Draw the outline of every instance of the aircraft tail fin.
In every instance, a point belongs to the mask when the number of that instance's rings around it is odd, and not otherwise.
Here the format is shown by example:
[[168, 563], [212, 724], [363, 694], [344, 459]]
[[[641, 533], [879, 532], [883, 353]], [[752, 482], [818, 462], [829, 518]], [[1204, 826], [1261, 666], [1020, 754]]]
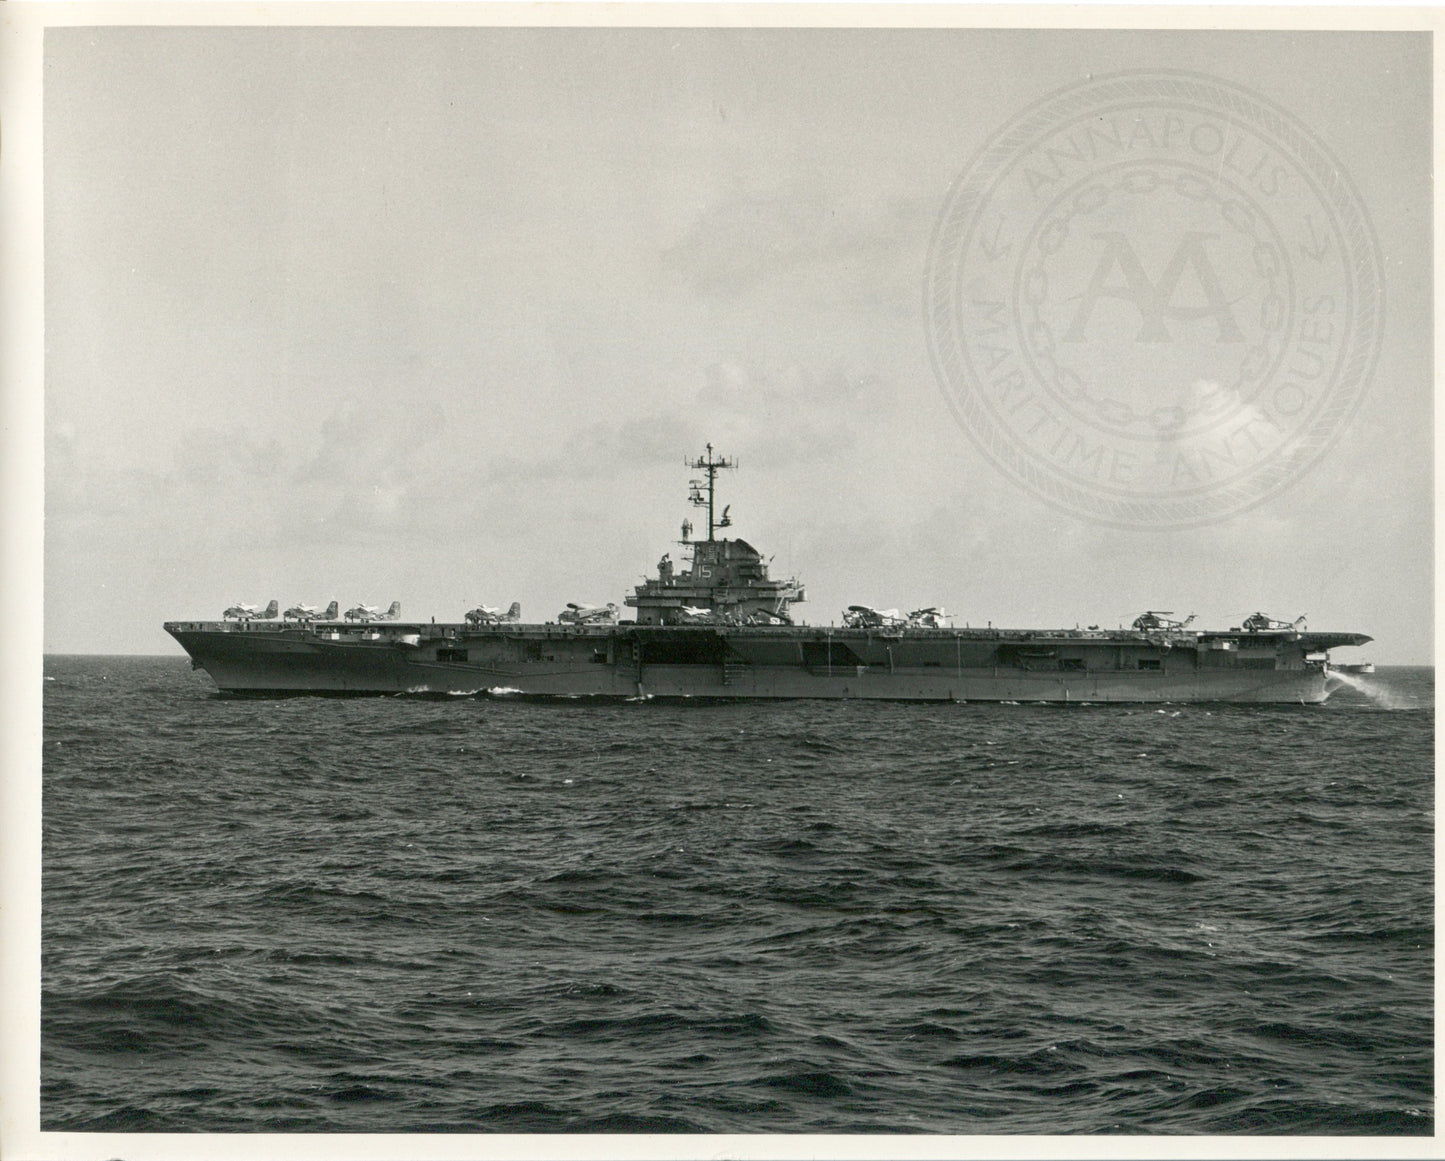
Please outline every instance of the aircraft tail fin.
[[263, 619], [274, 619], [278, 614], [278, 600], [272, 598], [264, 611], [260, 616]]
[[521, 606], [519, 601], [513, 601], [505, 615], [505, 619], [509, 621], [519, 621], [521, 616]]
[[321, 619], [330, 621], [331, 620], [337, 620], [339, 607], [338, 601], [332, 600], [327, 607]]
[[401, 605], [400, 600], [394, 600], [391, 604], [387, 612], [387, 616], [391, 618], [395, 618], [399, 616]]

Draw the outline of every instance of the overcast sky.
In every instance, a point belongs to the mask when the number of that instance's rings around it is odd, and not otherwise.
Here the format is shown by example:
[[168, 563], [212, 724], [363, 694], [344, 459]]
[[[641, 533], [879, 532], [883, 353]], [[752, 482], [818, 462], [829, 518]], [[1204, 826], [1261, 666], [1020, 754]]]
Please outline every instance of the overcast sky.
[[[805, 619], [826, 623], [851, 602], [906, 608], [941, 603], [963, 621], [1024, 627], [1127, 622], [1146, 607], [1197, 613], [1207, 626], [1233, 626], [1252, 611], [1375, 636], [1365, 655], [1385, 664], [1432, 659], [1430, 42], [1423, 35], [631, 30], [50, 28], [45, 51], [46, 375], [46, 651], [177, 652], [161, 621], [215, 616], [234, 601], [402, 603], [404, 616], [456, 619], [470, 606], [521, 601], [526, 619], [551, 619], [566, 601], [618, 601], [677, 539], [689, 475], [681, 463], [710, 440], [742, 465], [722, 482], [736, 531], [808, 585]], [[1302, 119], [1352, 178], [1377, 232], [1388, 285], [1384, 345], [1365, 401], [1324, 460], [1281, 494], [1242, 514], [1182, 531], [1119, 530], [1063, 514], [1003, 477], [952, 416], [931, 368], [922, 305], [930, 239], [951, 183], [1003, 123], [1064, 84], [1125, 69], [1190, 69], [1246, 85]]]

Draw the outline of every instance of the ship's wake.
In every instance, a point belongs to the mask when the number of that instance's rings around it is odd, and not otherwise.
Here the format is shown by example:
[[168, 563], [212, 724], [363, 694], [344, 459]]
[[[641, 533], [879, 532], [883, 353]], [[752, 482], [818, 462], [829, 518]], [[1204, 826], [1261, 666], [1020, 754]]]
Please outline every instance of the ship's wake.
[[1377, 707], [1386, 710], [1405, 710], [1419, 708], [1416, 699], [1400, 693], [1383, 684], [1365, 680], [1359, 675], [1330, 668], [1327, 674], [1328, 679], [1351, 689], [1367, 698]]

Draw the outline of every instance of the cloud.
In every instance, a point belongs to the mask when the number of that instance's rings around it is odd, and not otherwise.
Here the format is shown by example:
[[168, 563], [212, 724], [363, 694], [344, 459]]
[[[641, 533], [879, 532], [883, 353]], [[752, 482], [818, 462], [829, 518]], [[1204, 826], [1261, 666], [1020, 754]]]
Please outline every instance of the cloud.
[[700, 447], [707, 437], [693, 420], [670, 413], [659, 413], [644, 417], [634, 417], [610, 423], [597, 421], [564, 437], [557, 449], [537, 455], [509, 455], [494, 461], [481, 475], [489, 487], [544, 481], [615, 478], [639, 469], [679, 462], [690, 447]]
[[806, 288], [813, 297], [916, 310], [916, 284], [921, 278], [923, 257], [937, 207], [937, 198], [858, 194], [852, 202], [835, 193], [827, 196], [779, 189], [765, 194], [740, 194], [708, 203], [697, 214], [680, 239], [662, 252], [661, 267], [666, 275], [700, 297], [743, 296], [770, 287]]

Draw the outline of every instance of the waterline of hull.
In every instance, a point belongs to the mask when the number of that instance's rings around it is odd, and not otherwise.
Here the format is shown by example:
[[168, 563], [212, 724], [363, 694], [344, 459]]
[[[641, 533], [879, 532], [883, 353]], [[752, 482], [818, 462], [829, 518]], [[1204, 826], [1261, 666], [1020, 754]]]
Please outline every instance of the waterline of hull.
[[1319, 671], [1197, 670], [1184, 672], [1055, 674], [961, 669], [952, 672], [858, 669], [833, 674], [778, 667], [726, 673], [713, 666], [646, 666], [639, 677], [610, 666], [488, 669], [419, 663], [400, 657], [368, 656], [357, 666], [326, 663], [304, 664], [302, 657], [234, 660], [198, 658], [223, 693], [259, 696], [316, 695], [364, 695], [511, 696], [561, 698], [755, 700], [798, 699], [1051, 703], [1152, 703], [1179, 702], [1320, 703], [1327, 697], [1325, 677]]

